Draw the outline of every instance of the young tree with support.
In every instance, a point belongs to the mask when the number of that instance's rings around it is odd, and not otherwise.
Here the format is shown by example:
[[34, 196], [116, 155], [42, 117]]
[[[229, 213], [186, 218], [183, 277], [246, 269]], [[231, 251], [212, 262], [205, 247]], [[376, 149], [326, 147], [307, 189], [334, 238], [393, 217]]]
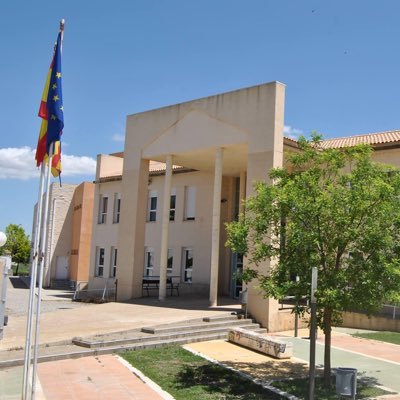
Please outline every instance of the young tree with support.
[[[331, 380], [331, 336], [332, 326], [341, 324], [343, 311], [362, 310], [370, 314], [379, 309], [384, 301], [399, 300], [400, 287], [400, 175], [397, 168], [372, 162], [373, 149], [366, 145], [338, 149], [322, 148], [321, 136], [313, 134], [310, 142], [301, 137], [298, 142], [299, 151], [288, 155], [286, 167], [271, 170], [272, 185], [261, 182], [255, 183], [255, 195], [245, 202], [245, 216], [227, 225], [228, 237], [227, 244], [233, 251], [247, 255], [247, 266], [243, 275], [244, 280], [260, 287], [266, 296], [281, 300], [288, 295], [294, 296], [295, 303], [299, 304], [304, 296], [310, 297], [312, 267], [318, 268], [317, 313], [317, 324], [325, 333], [324, 376], [325, 385], [329, 387]], [[256, 266], [269, 257], [277, 260], [275, 267], [266, 275], [259, 274]], [[292, 311], [302, 316], [310, 310], [298, 306]]]

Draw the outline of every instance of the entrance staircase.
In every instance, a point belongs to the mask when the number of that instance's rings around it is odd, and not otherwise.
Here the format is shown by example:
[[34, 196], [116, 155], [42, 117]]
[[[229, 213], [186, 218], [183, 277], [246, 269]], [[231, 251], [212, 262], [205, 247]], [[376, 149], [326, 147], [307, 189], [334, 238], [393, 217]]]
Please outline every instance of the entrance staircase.
[[[74, 358], [134, 350], [159, 347], [167, 345], [180, 345], [188, 343], [221, 339], [227, 339], [229, 330], [234, 327], [238, 327], [260, 333], [267, 333], [266, 329], [262, 328], [250, 318], [246, 318], [240, 314], [225, 314], [171, 324], [161, 325], [130, 330], [97, 335], [83, 338], [74, 338], [69, 341], [41, 345], [38, 352], [38, 362], [52, 361], [69, 358]], [[24, 365], [24, 354], [21, 348], [14, 351], [1, 352], [0, 359], [0, 369], [11, 366]]]
[[74, 338], [72, 342], [78, 346], [95, 349], [101, 349], [126, 350], [141, 349], [155, 347], [159, 347], [163, 345], [179, 344], [220, 339], [227, 339], [228, 331], [234, 327], [239, 327], [259, 333], [266, 333], [267, 329], [261, 328], [259, 324], [248, 318], [242, 318], [242, 315], [230, 315], [208, 317], [198, 320], [191, 320], [184, 323], [180, 323], [150, 327], [144, 327], [140, 330], [136, 330], [96, 336], [89, 338]]

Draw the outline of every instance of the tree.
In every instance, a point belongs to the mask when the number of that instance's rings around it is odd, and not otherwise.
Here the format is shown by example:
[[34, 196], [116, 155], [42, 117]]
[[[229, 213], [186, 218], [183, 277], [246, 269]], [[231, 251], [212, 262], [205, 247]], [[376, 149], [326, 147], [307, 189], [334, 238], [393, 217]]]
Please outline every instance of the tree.
[[[228, 237], [227, 244], [233, 251], [246, 254], [249, 261], [243, 277], [248, 282], [255, 278], [266, 296], [281, 299], [288, 295], [294, 296], [298, 305], [303, 296], [310, 296], [312, 267], [318, 267], [317, 322], [325, 333], [324, 378], [326, 386], [330, 385], [331, 366], [330, 355], [332, 326], [341, 323], [342, 311], [362, 310], [372, 314], [386, 301], [400, 299], [400, 174], [396, 168], [375, 163], [371, 160], [372, 148], [365, 145], [342, 149], [324, 149], [321, 145], [321, 137], [313, 133], [310, 142], [303, 138], [299, 140], [299, 152], [289, 155], [287, 166], [270, 171], [271, 184], [255, 183], [255, 195], [245, 202], [245, 215], [238, 220], [227, 225]], [[276, 258], [276, 265], [268, 274], [263, 275], [257, 271], [257, 265], [266, 259]], [[293, 312], [302, 314], [307, 310], [297, 306]]]
[[16, 275], [18, 275], [19, 264], [29, 262], [30, 252], [30, 243], [29, 236], [25, 234], [25, 232], [22, 226], [14, 224], [9, 224], [6, 228], [5, 233], [7, 237], [7, 241], [5, 245], [0, 249], [1, 255], [7, 252], [11, 254], [12, 261], [17, 263]]

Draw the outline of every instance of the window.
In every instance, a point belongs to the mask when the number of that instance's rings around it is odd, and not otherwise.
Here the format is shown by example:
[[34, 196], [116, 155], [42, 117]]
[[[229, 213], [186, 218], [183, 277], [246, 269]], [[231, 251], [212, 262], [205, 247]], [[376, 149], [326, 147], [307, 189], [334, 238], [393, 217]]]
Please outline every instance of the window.
[[196, 187], [192, 186], [188, 186], [186, 187], [185, 188], [185, 210], [184, 219], [187, 220], [195, 220], [196, 199]]
[[99, 277], [102, 277], [104, 273], [104, 265], [105, 253], [105, 249], [102, 247], [96, 247], [96, 268], [95, 275]]
[[176, 201], [176, 194], [172, 194], [170, 198], [170, 212], [169, 219], [170, 221], [174, 221], [175, 219]]
[[151, 248], [146, 248], [145, 253], [145, 261], [144, 272], [144, 276], [151, 276], [153, 275], [154, 263], [154, 250]]
[[103, 195], [100, 195], [99, 208], [99, 214], [98, 223], [101, 224], [105, 224], [106, 222], [107, 213], [108, 203], [108, 197]]
[[113, 223], [119, 223], [120, 219], [120, 215], [121, 201], [120, 195], [117, 193], [115, 193], [114, 196], [114, 210], [113, 219]]
[[148, 211], [148, 221], [152, 222], [156, 221], [157, 203], [157, 192], [153, 191], [151, 191], [149, 192]]
[[168, 249], [167, 264], [167, 274], [172, 274], [173, 266], [173, 249]]
[[183, 258], [182, 262], [183, 272], [183, 281], [186, 282], [191, 283], [192, 281], [193, 261], [193, 250], [190, 248], [184, 248], [183, 251]]
[[113, 247], [111, 247], [111, 253], [110, 272], [110, 277], [116, 277], [117, 259], [117, 248]]

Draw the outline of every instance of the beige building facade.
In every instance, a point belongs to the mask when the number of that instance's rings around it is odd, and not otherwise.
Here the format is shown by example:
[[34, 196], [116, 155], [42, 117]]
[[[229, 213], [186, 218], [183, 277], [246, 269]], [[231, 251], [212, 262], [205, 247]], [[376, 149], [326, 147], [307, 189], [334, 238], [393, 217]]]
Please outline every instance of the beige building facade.
[[[237, 218], [242, 199], [251, 194], [253, 181], [267, 179], [270, 168], [283, 166], [284, 85], [278, 82], [269, 83], [129, 116], [127, 120], [125, 145], [123, 159], [117, 155], [99, 156], [96, 179], [91, 266], [91, 288], [102, 288], [115, 276], [118, 280], [118, 301], [142, 296], [142, 281], [144, 276], [158, 276], [160, 281], [159, 299], [163, 300], [166, 295], [166, 280], [172, 276], [180, 281], [180, 292], [198, 293], [208, 297], [211, 305], [216, 305], [220, 294], [237, 297], [241, 284], [236, 282], [235, 274], [242, 266], [242, 259], [225, 248], [226, 237], [224, 224]], [[271, 330], [283, 329], [292, 319], [289, 313], [279, 311], [278, 302], [263, 298], [255, 285], [248, 285], [248, 307], [252, 315]], [[114, 223], [115, 199], [119, 196], [119, 221]], [[154, 168], [154, 161], [166, 164], [159, 173]], [[269, 260], [259, 267], [265, 272], [273, 266]]]
[[[243, 199], [253, 194], [253, 182], [268, 180], [268, 172], [271, 168], [284, 166], [284, 152], [297, 151], [297, 141], [283, 137], [285, 86], [278, 82], [265, 84], [128, 116], [124, 152], [98, 156], [95, 188], [89, 288], [97, 290], [113, 286], [118, 281], [117, 299], [122, 301], [143, 296], [143, 278], [152, 277], [159, 281], [159, 290], [153, 293], [162, 301], [168, 295], [167, 282], [170, 277], [179, 281], [181, 295], [196, 293], [208, 297], [211, 306], [217, 305], [219, 295], [237, 298], [243, 288], [236, 276], [246, 262], [241, 255], [235, 254], [225, 247], [226, 238], [225, 223], [235, 220], [241, 210]], [[247, 285], [247, 310], [270, 332], [292, 328], [294, 321], [291, 310], [283, 309], [274, 299], [264, 299], [255, 281]], [[325, 147], [351, 146], [357, 142], [371, 143], [375, 149], [374, 158], [378, 161], [400, 166], [400, 131], [324, 141]], [[258, 267], [264, 274], [275, 265], [271, 259]]]

